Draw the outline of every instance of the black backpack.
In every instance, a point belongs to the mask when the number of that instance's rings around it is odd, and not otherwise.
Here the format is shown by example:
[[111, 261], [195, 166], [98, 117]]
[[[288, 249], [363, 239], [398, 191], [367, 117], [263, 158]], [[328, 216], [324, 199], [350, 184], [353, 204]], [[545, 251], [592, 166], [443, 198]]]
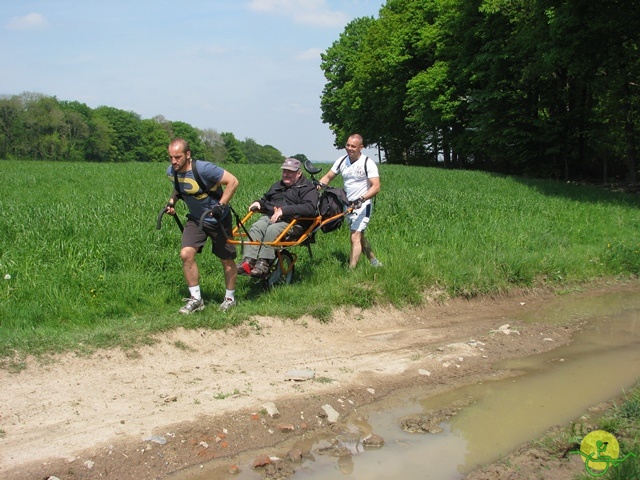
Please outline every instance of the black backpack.
[[326, 187], [320, 197], [319, 202], [318, 210], [323, 222], [328, 219], [337, 215], [342, 215], [337, 218], [321, 225], [321, 230], [326, 233], [339, 229], [342, 225], [344, 221], [344, 214], [349, 204], [346, 193], [343, 188], [331, 187]]
[[[196, 182], [202, 191], [207, 193], [210, 197], [216, 200], [220, 200], [223, 192], [222, 187], [218, 185], [218, 186], [214, 191], [213, 189], [209, 190], [202, 179], [196, 167], [198, 160], [193, 160], [191, 165], [194, 178]], [[182, 195], [179, 190], [177, 174], [174, 170], [174, 188], [178, 194], [178, 198], [181, 198]]]

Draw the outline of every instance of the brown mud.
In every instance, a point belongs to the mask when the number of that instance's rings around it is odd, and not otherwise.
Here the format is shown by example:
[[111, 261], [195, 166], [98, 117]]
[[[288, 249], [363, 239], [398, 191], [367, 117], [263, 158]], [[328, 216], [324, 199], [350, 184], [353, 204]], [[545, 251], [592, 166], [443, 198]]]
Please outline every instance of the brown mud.
[[[5, 368], [0, 371], [0, 478], [7, 480], [42, 479], [55, 476], [62, 480], [110, 478], [156, 479], [213, 459], [229, 459], [240, 452], [274, 450], [274, 454], [291, 439], [338, 429], [358, 407], [383, 401], [399, 389], [422, 387], [424, 392], [439, 393], [462, 386], [509, 374], [495, 369], [495, 361], [538, 354], [569, 342], [577, 324], [514, 323], [513, 316], [536, 311], [556, 295], [551, 292], [517, 292], [497, 298], [457, 299], [404, 310], [389, 308], [338, 311], [326, 325], [311, 318], [296, 319], [256, 318], [244, 325], [220, 331], [180, 330], [157, 338], [157, 343], [132, 352], [100, 351], [88, 357], [69, 353], [47, 360], [27, 359], [27, 368], [15, 374]], [[517, 451], [523, 447], [515, 444], [513, 462], [520, 462], [521, 477], [511, 473], [500, 474], [498, 465], [470, 475], [469, 479], [530, 478], [532, 470], [540, 473], [541, 452]], [[588, 297], [601, 292], [639, 290], [639, 282], [596, 286], [571, 295]], [[338, 422], [330, 425], [321, 408], [329, 403], [340, 415]], [[273, 401], [280, 415], [269, 416], [265, 404]], [[303, 381], [292, 378], [301, 373], [313, 372], [314, 378]], [[499, 327], [508, 324], [520, 334], [506, 335]], [[549, 471], [559, 479], [560, 470]]]

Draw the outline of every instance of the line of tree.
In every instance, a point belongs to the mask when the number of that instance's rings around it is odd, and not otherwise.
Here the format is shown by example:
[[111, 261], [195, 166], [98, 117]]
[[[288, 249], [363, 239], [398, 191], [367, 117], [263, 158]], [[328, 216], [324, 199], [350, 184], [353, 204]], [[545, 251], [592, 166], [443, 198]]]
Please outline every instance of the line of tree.
[[327, 80], [321, 96], [322, 118], [334, 132], [336, 146], [342, 146], [350, 132], [360, 132], [369, 146], [376, 145], [388, 162], [421, 165], [436, 165], [571, 180], [637, 181], [637, 141], [640, 130], [638, 115], [640, 108], [640, 0], [387, 0], [376, 19], [369, 17], [354, 19], [322, 57], [321, 67]]
[[[160, 115], [150, 119], [143, 119], [136, 113], [107, 106], [101, 106], [93, 109], [77, 101], [62, 101], [54, 97], [36, 93], [25, 92], [21, 94], [0, 96], [0, 159], [26, 159], [60, 161], [123, 162], [164, 162], [168, 160], [167, 146], [173, 137], [183, 137], [189, 141], [193, 158], [209, 160], [218, 163], [252, 164], [265, 163], [281, 163], [284, 157], [278, 149], [269, 145], [260, 145], [252, 139], [239, 140], [230, 132], [219, 133], [212, 129], [201, 130], [181, 121], [169, 121]], [[307, 160], [304, 155], [298, 153], [297, 158]]]

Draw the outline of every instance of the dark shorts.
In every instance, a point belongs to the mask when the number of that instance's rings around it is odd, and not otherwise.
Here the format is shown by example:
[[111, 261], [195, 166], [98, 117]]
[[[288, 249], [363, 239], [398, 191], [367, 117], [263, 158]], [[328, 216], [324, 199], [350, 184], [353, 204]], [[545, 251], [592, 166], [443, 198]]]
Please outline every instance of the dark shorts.
[[[236, 258], [236, 246], [232, 244], [227, 243], [226, 239], [232, 237], [232, 232], [231, 215], [227, 215], [222, 221], [222, 225], [211, 225], [206, 222], [202, 232], [197, 222], [191, 219], [187, 219], [182, 238], [182, 247], [192, 247], [199, 251], [205, 245], [207, 238], [211, 238], [213, 244], [212, 249], [212, 253], [219, 258], [223, 260]], [[221, 227], [227, 232], [227, 238], [222, 231]]]

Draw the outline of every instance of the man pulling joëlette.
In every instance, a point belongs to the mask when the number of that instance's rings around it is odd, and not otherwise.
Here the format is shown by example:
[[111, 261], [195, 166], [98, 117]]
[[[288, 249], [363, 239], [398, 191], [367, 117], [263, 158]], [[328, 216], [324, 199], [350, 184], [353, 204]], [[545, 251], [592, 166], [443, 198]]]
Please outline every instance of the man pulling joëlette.
[[[232, 224], [229, 203], [239, 184], [237, 177], [214, 163], [192, 159], [188, 142], [181, 138], [175, 138], [169, 145], [168, 150], [171, 164], [167, 169], [167, 174], [174, 185], [174, 190], [168, 204], [166, 212], [172, 215], [176, 214], [174, 207], [178, 199], [182, 199], [189, 209], [188, 218], [184, 228], [180, 255], [183, 265], [183, 272], [191, 296], [185, 300], [186, 304], [178, 311], [186, 315], [204, 309], [204, 302], [201, 296], [199, 271], [196, 261], [196, 255], [210, 238], [213, 243], [212, 251], [221, 261], [224, 270], [226, 293], [219, 310], [225, 311], [236, 305], [235, 296], [235, 289], [237, 273], [235, 268], [236, 248], [225, 240], [232, 235]], [[202, 214], [210, 209], [213, 213], [204, 220], [204, 225], [200, 229], [199, 222]], [[206, 187], [203, 192], [194, 175], [194, 168], [197, 168], [198, 175]]]

